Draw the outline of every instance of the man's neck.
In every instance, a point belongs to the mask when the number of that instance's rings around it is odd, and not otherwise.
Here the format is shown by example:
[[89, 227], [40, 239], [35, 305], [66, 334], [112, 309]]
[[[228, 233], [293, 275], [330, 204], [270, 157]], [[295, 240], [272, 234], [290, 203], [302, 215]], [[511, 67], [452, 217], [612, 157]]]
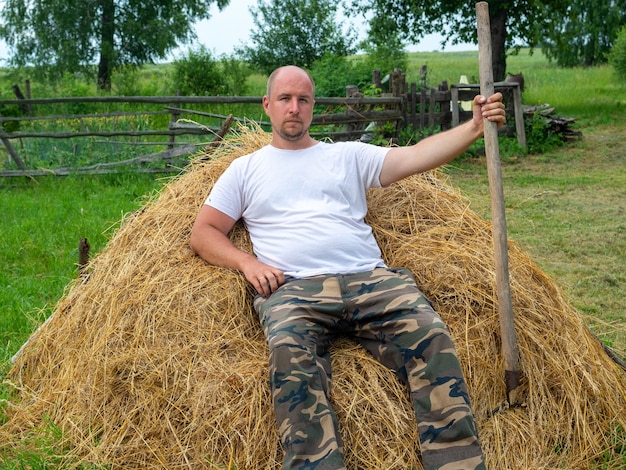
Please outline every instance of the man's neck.
[[311, 147], [319, 143], [309, 135], [304, 136], [297, 140], [293, 141], [287, 140], [281, 137], [276, 134], [273, 134], [271, 145], [277, 148], [287, 150], [303, 150]]

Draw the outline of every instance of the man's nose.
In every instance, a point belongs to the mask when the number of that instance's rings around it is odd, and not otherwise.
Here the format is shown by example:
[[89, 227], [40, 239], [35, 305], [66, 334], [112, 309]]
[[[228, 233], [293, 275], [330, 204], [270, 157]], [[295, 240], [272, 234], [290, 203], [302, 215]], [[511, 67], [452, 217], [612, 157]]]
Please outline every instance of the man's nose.
[[289, 105], [289, 112], [293, 114], [295, 114], [299, 113], [299, 110], [300, 104], [298, 99], [294, 97], [294, 98], [290, 100]]

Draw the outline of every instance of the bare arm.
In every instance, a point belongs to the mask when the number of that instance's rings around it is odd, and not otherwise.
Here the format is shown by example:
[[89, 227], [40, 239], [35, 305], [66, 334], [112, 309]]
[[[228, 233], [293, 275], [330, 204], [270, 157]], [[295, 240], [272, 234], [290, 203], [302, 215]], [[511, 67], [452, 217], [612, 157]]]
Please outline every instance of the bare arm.
[[388, 152], [384, 162], [380, 177], [381, 186], [387, 186], [392, 183], [413, 174], [427, 171], [438, 167], [452, 160], [464, 151], [479, 138], [483, 136], [484, 124], [483, 118], [486, 117], [489, 121], [496, 122], [499, 126], [505, 123], [506, 119], [505, 111], [501, 93], [496, 93], [487, 99], [480, 95], [476, 96], [473, 102], [473, 118], [465, 123], [447, 131], [432, 136], [422, 140], [415, 145], [403, 147], [395, 147]]
[[284, 283], [284, 274], [279, 270], [261, 262], [255, 257], [235, 247], [230, 240], [228, 236], [236, 221], [229, 216], [210, 206], [204, 205], [200, 210], [192, 228], [190, 239], [190, 245], [193, 251], [210, 264], [240, 270], [261, 296], [268, 296]]

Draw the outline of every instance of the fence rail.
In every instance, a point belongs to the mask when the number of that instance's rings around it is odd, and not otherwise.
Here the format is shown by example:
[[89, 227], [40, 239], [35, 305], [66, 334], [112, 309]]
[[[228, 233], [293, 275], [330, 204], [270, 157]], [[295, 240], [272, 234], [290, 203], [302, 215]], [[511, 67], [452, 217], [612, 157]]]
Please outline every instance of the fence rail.
[[[262, 97], [202, 96], [99, 96], [95, 97], [71, 97], [0, 100], [0, 109], [20, 109], [19, 115], [0, 115], [0, 139], [8, 154], [7, 162], [0, 171], [0, 176], [84, 173], [98, 173], [115, 171], [124, 166], [135, 166], [134, 171], [171, 171], [186, 163], [186, 157], [200, 148], [216, 144], [230, 129], [232, 122], [253, 122], [262, 128], [269, 129], [270, 122], [243, 118], [212, 111], [237, 106], [246, 106], [250, 115], [263, 116]], [[459, 103], [471, 99], [479, 92], [476, 85], [453, 85], [450, 91], [445, 83], [436, 88], [407, 84], [401, 71], [395, 71], [390, 80], [390, 92], [378, 97], [366, 97], [355, 87], [347, 87], [347, 97], [317, 97], [311, 131], [312, 135], [319, 138], [327, 137], [336, 140], [363, 140], [372, 134], [372, 123], [386, 130], [385, 138], [396, 139], [400, 130], [410, 128], [424, 134], [433, 133], [438, 128], [444, 130], [471, 118], [471, 112], [463, 111]], [[163, 149], [147, 155], [133, 155], [127, 158], [117, 157], [118, 161], [109, 161], [78, 165], [53, 165], [44, 169], [38, 161], [32, 166], [27, 155], [38, 150], [28, 150], [26, 143], [36, 139], [55, 141], [64, 140], [75, 142], [70, 150], [64, 150], [69, 159], [79, 160], [80, 147], [93, 150], [94, 145], [112, 144], [120, 155], [122, 147], [144, 148], [151, 145]], [[516, 123], [516, 131], [521, 144], [525, 144], [520, 94], [517, 84], [497, 83], [496, 87], [510, 96], [508, 108]], [[63, 106], [84, 111], [60, 113], [58, 108]], [[103, 106], [103, 112], [95, 112], [92, 107]], [[56, 113], [45, 112], [52, 106]], [[50, 152], [61, 152], [55, 146]]]

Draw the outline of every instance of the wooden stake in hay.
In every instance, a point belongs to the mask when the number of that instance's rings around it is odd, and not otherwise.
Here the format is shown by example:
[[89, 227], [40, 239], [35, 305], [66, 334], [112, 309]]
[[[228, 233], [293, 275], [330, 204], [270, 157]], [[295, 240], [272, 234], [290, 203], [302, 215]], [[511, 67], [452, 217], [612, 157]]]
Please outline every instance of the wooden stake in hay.
[[[509, 404], [517, 404], [517, 390], [520, 384], [520, 371], [510, 288], [508, 261], [508, 241], [500, 156], [498, 142], [498, 135], [497, 124], [483, 117], [485, 147], [490, 189], [496, 279], [497, 301], [500, 325], [502, 349], [505, 367], [506, 398]], [[477, 26], [479, 49], [480, 86], [482, 95], [488, 97], [494, 94], [494, 87], [492, 65], [491, 30], [488, 3], [483, 1], [476, 4]]]
[[[166, 186], [156, 200], [126, 219], [111, 243], [89, 264], [89, 276], [73, 284], [53, 315], [18, 357], [9, 375], [20, 395], [10, 406], [9, 421], [0, 428], [0, 441], [18, 447], [19, 439], [51, 420], [62, 430], [70, 460], [107, 463], [113, 468], [203, 468], [278, 469], [282, 458], [269, 391], [265, 340], [251, 305], [251, 290], [239, 273], [206, 264], [187, 247], [191, 225], [212, 184], [233, 159], [269, 142], [269, 134], [243, 128], [239, 137], [220, 149], [215, 159], [193, 165], [188, 172]], [[582, 320], [566, 303], [554, 283], [514, 244], [510, 250], [511, 282], [519, 349], [525, 368], [525, 406], [492, 413], [501, 403], [505, 388], [500, 344], [495, 298], [491, 228], [437, 174], [428, 173], [370, 193], [368, 218], [389, 264], [409, 267], [452, 331], [465, 372], [489, 469], [590, 468], [603, 456], [609, 468], [620, 468], [624, 461], [613, 455], [613, 439], [626, 439], [626, 374], [610, 360]], [[421, 469], [414, 419], [408, 393], [392, 374], [353, 343], [344, 339], [332, 348], [334, 371], [332, 394], [347, 451], [349, 469]], [[251, 248], [245, 230], [238, 225], [232, 235], [238, 247]]]

